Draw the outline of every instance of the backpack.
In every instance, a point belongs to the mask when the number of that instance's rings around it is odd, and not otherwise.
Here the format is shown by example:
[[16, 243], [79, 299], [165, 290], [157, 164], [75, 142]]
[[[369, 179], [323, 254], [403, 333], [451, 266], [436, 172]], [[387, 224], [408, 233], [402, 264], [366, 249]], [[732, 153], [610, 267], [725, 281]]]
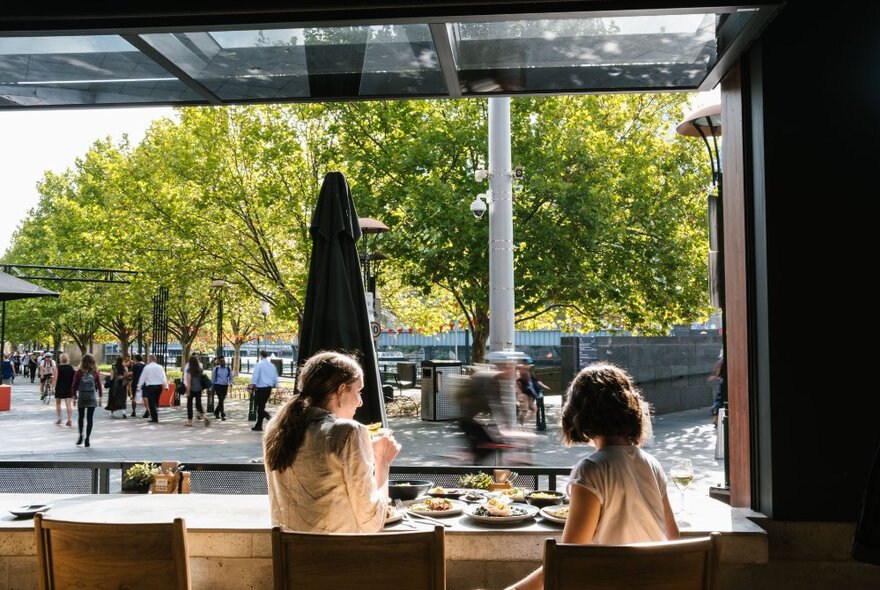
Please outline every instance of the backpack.
[[93, 372], [89, 372], [81, 375], [78, 385], [78, 401], [83, 404], [94, 403], [97, 401], [96, 394], [96, 378]]

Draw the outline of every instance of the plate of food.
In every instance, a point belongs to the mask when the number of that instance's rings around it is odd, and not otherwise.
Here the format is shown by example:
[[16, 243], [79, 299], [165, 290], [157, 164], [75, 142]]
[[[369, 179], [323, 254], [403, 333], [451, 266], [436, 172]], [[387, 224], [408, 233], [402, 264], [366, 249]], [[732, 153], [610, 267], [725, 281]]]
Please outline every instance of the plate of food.
[[427, 495], [437, 498], [458, 498], [467, 493], [468, 490], [457, 488], [444, 488], [439, 486], [428, 489]]
[[486, 501], [488, 497], [487, 492], [479, 490], [466, 490], [464, 495], [459, 498], [462, 500], [471, 503], [477, 502], [478, 503], [482, 503]]
[[398, 510], [392, 505], [386, 506], [385, 526], [399, 522], [403, 517], [403, 512]]
[[514, 487], [510, 488], [498, 490], [498, 493], [502, 496], [508, 497], [514, 502], [524, 502], [525, 498], [526, 490], [522, 488]]
[[52, 506], [49, 504], [31, 504], [17, 507], [9, 510], [9, 512], [19, 518], [28, 517], [49, 510]]
[[568, 516], [569, 506], [565, 505], [566, 506], [548, 506], [540, 509], [540, 515], [548, 521], [560, 524], [565, 524]]
[[466, 514], [470, 517], [481, 522], [494, 523], [510, 523], [523, 521], [532, 518], [538, 514], [538, 508], [530, 505], [509, 502], [505, 502], [499, 498], [491, 498], [484, 504], [470, 505], [466, 510]]
[[412, 504], [408, 506], [408, 510], [415, 514], [421, 514], [431, 516], [450, 516], [458, 514], [462, 512], [466, 505], [462, 502], [457, 500], [445, 498], [430, 498], [424, 501]]

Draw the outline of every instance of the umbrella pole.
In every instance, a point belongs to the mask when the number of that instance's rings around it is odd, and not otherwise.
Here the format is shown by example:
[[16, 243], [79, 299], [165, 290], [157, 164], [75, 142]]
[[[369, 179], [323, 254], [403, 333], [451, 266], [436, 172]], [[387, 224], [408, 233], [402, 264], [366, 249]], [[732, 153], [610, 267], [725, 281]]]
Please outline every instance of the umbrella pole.
[[5, 299], [2, 303], [2, 319], [0, 319], [0, 356], [5, 355], [5, 325], [6, 303]]

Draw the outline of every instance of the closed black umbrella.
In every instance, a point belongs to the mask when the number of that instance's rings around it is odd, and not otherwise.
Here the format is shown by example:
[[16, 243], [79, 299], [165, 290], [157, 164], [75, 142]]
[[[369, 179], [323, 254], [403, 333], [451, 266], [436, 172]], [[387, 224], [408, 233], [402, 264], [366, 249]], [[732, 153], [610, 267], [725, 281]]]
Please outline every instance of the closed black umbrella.
[[371, 332], [356, 243], [361, 236], [357, 215], [348, 185], [342, 173], [330, 172], [325, 177], [313, 216], [310, 231], [313, 242], [302, 327], [300, 331], [299, 360], [300, 364], [319, 351], [331, 350], [359, 353], [364, 374], [363, 406], [357, 410], [355, 418], [364, 423], [379, 422], [386, 423], [384, 405], [378, 368]]

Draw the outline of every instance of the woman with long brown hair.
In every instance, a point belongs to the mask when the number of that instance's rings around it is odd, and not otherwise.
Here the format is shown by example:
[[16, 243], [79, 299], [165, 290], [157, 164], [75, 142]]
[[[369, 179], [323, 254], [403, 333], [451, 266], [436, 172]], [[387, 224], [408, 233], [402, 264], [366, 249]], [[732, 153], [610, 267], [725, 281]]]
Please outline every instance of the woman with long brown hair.
[[84, 442], [86, 447], [90, 447], [90, 435], [92, 431], [94, 411], [97, 405], [101, 403], [103, 394], [100, 374], [94, 358], [91, 354], [85, 354], [81, 361], [80, 367], [74, 375], [72, 387], [72, 391], [76, 393], [77, 399], [79, 437], [76, 444], [79, 445], [83, 443], [83, 427], [84, 417], [88, 418]]
[[356, 409], [362, 405], [363, 372], [356, 360], [349, 356], [334, 352], [321, 352], [311, 357], [299, 371], [298, 394], [281, 408], [269, 424], [264, 440], [264, 453], [273, 525], [282, 525], [294, 530], [316, 532], [378, 532], [384, 525], [388, 491], [387, 484], [390, 465], [401, 449], [389, 431], [372, 438], [365, 426], [353, 420]]
[[187, 422], [183, 425], [188, 426], [192, 426], [193, 412], [193, 401], [195, 401], [199, 421], [204, 421], [205, 426], [209, 426], [210, 421], [204, 414], [202, 403], [202, 382], [203, 370], [196, 355], [191, 355], [184, 374], [184, 378], [186, 390], [187, 406]]

